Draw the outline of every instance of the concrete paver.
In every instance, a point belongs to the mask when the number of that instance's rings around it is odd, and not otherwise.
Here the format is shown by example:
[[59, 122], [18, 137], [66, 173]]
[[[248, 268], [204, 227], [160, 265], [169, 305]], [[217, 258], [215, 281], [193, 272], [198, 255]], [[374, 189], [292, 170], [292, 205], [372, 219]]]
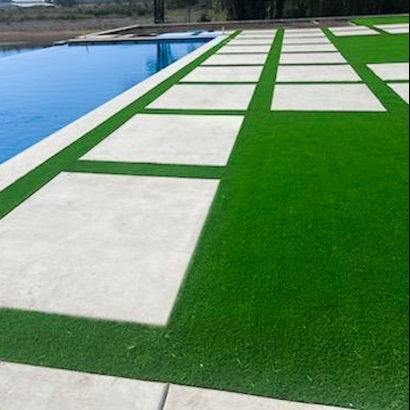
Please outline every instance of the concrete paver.
[[260, 410], [343, 410], [328, 406], [289, 402], [253, 396], [210, 390], [179, 386], [172, 385], [170, 389], [164, 410]]
[[21, 410], [25, 409], [38, 410], [161, 410], [161, 406], [166, 390], [166, 386], [162, 384], [145, 382], [115, 377], [102, 376], [76, 372], [31, 366], [0, 362], [0, 410]]
[[388, 81], [398, 81], [402, 80], [405, 81], [410, 79], [410, 67], [409, 63], [390, 63], [386, 64], [371, 64], [367, 66], [379, 77], [383, 80]]
[[381, 34], [377, 31], [372, 29], [364, 26], [352, 26], [352, 27], [330, 28], [330, 30], [335, 36], [339, 37], [360, 36], [366, 36], [379, 35]]
[[366, 85], [358, 84], [339, 84], [325, 85], [276, 85], [273, 99], [272, 110], [277, 111], [310, 111], [333, 112], [383, 112], [387, 111]]
[[173, 87], [148, 106], [149, 109], [191, 110], [232, 110], [247, 111], [257, 85], [201, 85], [181, 84]]
[[347, 64], [347, 60], [339, 53], [298, 53], [282, 54], [280, 61], [280, 64], [292, 65], [321, 64]]
[[267, 54], [269, 53], [271, 49], [271, 45], [252, 45], [242, 46], [228, 45], [219, 50], [217, 54], [251, 54], [258, 53]]
[[409, 96], [409, 84], [403, 84], [394, 83], [388, 85], [408, 104], [409, 104], [410, 97]]
[[352, 67], [348, 65], [309, 65], [305, 66], [280, 66], [278, 70], [277, 82], [283, 82], [287, 83], [298, 82], [317, 82], [321, 83], [330, 82], [361, 82], [361, 79]]
[[134, 322], [161, 326], [166, 325], [218, 186], [218, 181], [92, 174], [78, 174], [62, 173], [11, 213], [0, 221], [0, 241], [2, 248], [0, 255], [0, 307], [62, 314], [93, 318]]
[[184, 78], [181, 82], [217, 82], [236, 83], [244, 82], [257, 83], [259, 80], [264, 66], [202, 66], [197, 68]]
[[103, 161], [140, 163], [196, 165], [213, 166], [225, 166], [229, 159], [231, 152], [241, 128], [244, 118], [240, 116], [212, 116], [154, 115], [137, 115], [131, 120], [87, 154], [83, 159]]
[[282, 49], [283, 54], [284, 53], [295, 53], [318, 52], [337, 52], [338, 50], [333, 44], [327, 43], [323, 44], [309, 44], [305, 45], [301, 44], [294, 45], [290, 44], [285, 44]]
[[241, 66], [246, 65], [264, 65], [267, 59], [268, 55], [266, 54], [215, 54], [205, 61], [202, 65], [227, 65], [225, 66], [233, 65], [237, 65]]

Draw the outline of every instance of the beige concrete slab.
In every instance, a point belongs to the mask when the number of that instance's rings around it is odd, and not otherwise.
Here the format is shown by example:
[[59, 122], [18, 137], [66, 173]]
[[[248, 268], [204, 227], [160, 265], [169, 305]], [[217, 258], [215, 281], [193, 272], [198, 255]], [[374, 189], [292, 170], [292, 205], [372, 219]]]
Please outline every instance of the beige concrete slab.
[[180, 81], [182, 82], [187, 83], [195, 82], [228, 83], [240, 83], [242, 82], [257, 83], [259, 80], [263, 70], [263, 66], [202, 66], [197, 68]]
[[388, 85], [408, 104], [409, 104], [409, 86], [408, 82], [407, 84], [392, 83]]
[[338, 52], [338, 50], [333, 44], [329, 43], [324, 43], [326, 44], [299, 44], [295, 45], [289, 44], [283, 46], [282, 51], [284, 53], [296, 53], [319, 52]]
[[166, 392], [165, 385], [115, 377], [111, 377], [53, 369], [0, 362], [0, 410], [7, 410], [123, 410], [161, 410], [161, 404]]
[[289, 83], [296, 82], [316, 82], [320, 83], [333, 82], [361, 82], [362, 80], [352, 67], [348, 65], [309, 65], [307, 66], [279, 66], [277, 80], [277, 82]]
[[366, 85], [358, 84], [342, 84], [322, 85], [276, 85], [274, 95], [272, 106], [272, 110], [277, 111], [310, 111], [314, 112], [318, 111], [327, 112], [385, 112], [386, 110], [380, 102]]
[[320, 64], [347, 64], [347, 60], [339, 53], [290, 53], [286, 54], [282, 54], [280, 60], [280, 64], [285, 65], [297, 65]]
[[181, 84], [173, 87], [148, 106], [149, 109], [192, 110], [232, 110], [247, 111], [256, 88], [256, 85], [242, 85], [237, 84], [233, 85], [207, 85]]
[[341, 410], [343, 409], [328, 406], [290, 402], [276, 400], [254, 396], [244, 395], [219, 391], [201, 389], [189, 387], [175, 386], [171, 386], [164, 410], [257, 410]]
[[92, 318], [134, 322], [161, 326], [166, 325], [218, 186], [218, 181], [109, 175], [62, 173], [12, 212], [0, 221], [0, 284], [0, 307], [71, 315]]
[[227, 43], [231, 46], [236, 45], [234, 46], [261, 45], [272, 45], [274, 41], [274, 39], [266, 38], [254, 38], [242, 37], [238, 37]]
[[323, 32], [321, 28], [306, 28], [304, 29], [287, 29], [285, 30], [285, 34], [323, 34]]
[[158, 115], [137, 115], [131, 120], [86, 155], [83, 159], [90, 160], [139, 163], [226, 166], [243, 122], [243, 116], [210, 116]]
[[271, 49], [271, 45], [253, 45], [239, 46], [235, 46], [227, 45], [218, 51], [218, 54], [251, 54], [258, 53], [267, 54], [269, 53]]
[[359, 27], [337, 28], [331, 28], [330, 30], [335, 36], [340, 37], [361, 36], [368, 36], [379, 35], [381, 34], [377, 31], [364, 26], [357, 26]]
[[405, 28], [409, 29], [410, 28], [410, 24], [408, 23], [399, 23], [395, 24], [386, 24], [376, 25], [375, 27], [382, 30], [397, 29], [401, 29]]
[[383, 80], [388, 81], [404, 80], [405, 81], [410, 79], [410, 67], [409, 63], [390, 63], [386, 64], [371, 64], [367, 66], [379, 77]]
[[221, 66], [219, 65], [227, 66], [231, 65], [235, 66], [250, 65], [256, 65], [260, 66], [265, 64], [268, 56], [267, 54], [215, 54], [205, 61], [202, 65], [205, 66], [213, 65], [214, 66]]
[[402, 24], [386, 24], [374, 26], [377, 28], [386, 32], [386, 33], [393, 34], [408, 34], [409, 32], [410, 26], [407, 22]]
[[285, 38], [283, 42], [284, 45], [290, 45], [315, 44], [332, 44], [330, 40], [326, 37], [320, 37], [314, 38], [310, 37], [308, 38]]
[[275, 36], [277, 32], [277, 30], [265, 29], [267, 30], [245, 30], [240, 33], [240, 35], [245, 36], [264, 35], [271, 36]]
[[320, 30], [319, 31], [309, 32], [303, 32], [285, 31], [284, 39], [299, 39], [304, 38], [302, 39], [311, 38], [323, 38], [327, 39], [327, 37], [325, 33]]
[[388, 33], [393, 35], [397, 35], [402, 34], [402, 35], [410, 33], [410, 29], [408, 28], [398, 28], [396, 29], [391, 29], [387, 31], [388, 30], [384, 30]]

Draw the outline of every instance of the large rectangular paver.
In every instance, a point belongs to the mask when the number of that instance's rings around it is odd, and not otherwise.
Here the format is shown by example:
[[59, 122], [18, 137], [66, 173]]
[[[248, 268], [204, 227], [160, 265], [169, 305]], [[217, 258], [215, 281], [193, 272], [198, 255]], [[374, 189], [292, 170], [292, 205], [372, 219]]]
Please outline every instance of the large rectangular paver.
[[208, 59], [202, 64], [206, 66], [211, 65], [223, 65], [227, 66], [232, 65], [241, 65], [239, 66], [248, 65], [265, 65], [268, 55], [269, 54], [215, 54]]
[[253, 54], [258, 53], [267, 54], [271, 51], [271, 46], [269, 45], [249, 45], [243, 46], [227, 45], [218, 51], [218, 54]]
[[255, 91], [256, 85], [202, 85], [180, 84], [173, 87], [148, 106], [149, 109], [191, 110], [232, 110], [247, 111]]
[[283, 54], [284, 53], [296, 53], [319, 52], [338, 52], [337, 48], [332, 44], [330, 43], [326, 43], [328, 44], [298, 44], [294, 45], [290, 44], [285, 44], [282, 49]]
[[230, 46], [235, 45], [239, 46], [260, 45], [272, 45], [274, 41], [274, 38], [269, 38], [261, 37], [257, 38], [243, 37], [237, 37], [229, 42], [228, 45]]
[[409, 76], [410, 67], [409, 63], [389, 63], [385, 64], [371, 64], [367, 66], [379, 77], [383, 80], [388, 81], [396, 81], [402, 80], [404, 81], [409, 80], [410, 74]]
[[310, 404], [299, 403], [282, 401], [254, 396], [231, 393], [220, 391], [208, 390], [189, 387], [177, 386], [172, 385], [170, 389], [164, 410], [257, 410], [343, 410], [340, 408]]
[[0, 362], [0, 410], [7, 410], [123, 410], [161, 410], [161, 404], [166, 392], [166, 386], [162, 384], [145, 382], [123, 378], [95, 375], [55, 369]]
[[339, 37], [360, 36], [368, 36], [377, 35], [381, 34], [377, 31], [372, 29], [365, 26], [352, 26], [352, 27], [330, 28], [330, 30], [335, 36]]
[[298, 38], [292, 37], [290, 38], [285, 38], [283, 42], [284, 45], [293, 44], [300, 44], [298, 45], [307, 44], [332, 44], [330, 40], [326, 37], [318, 37]]
[[351, 66], [347, 65], [308, 65], [306, 66], [279, 66], [277, 80], [277, 82], [317, 82], [321, 83], [328, 82], [359, 82], [362, 80]]
[[92, 318], [134, 322], [161, 326], [166, 325], [218, 186], [218, 181], [204, 180], [130, 176], [62, 173], [0, 221], [0, 307], [62, 314]]
[[263, 70], [263, 66], [203, 66], [197, 68], [184, 78], [183, 77], [182, 82], [213, 82], [217, 83], [220, 82], [233, 83], [244, 82], [257, 83], [259, 80]]
[[90, 160], [139, 163], [226, 166], [243, 122], [243, 116], [210, 116], [158, 115], [137, 115], [86, 155], [83, 159]]
[[289, 30], [285, 31], [285, 39], [296, 38], [327, 38], [325, 33], [319, 30], [320, 31], [302, 32], [287, 31]]
[[409, 85], [408, 83], [404, 84], [397, 83], [389, 84], [389, 86], [408, 104], [409, 104]]
[[366, 85], [358, 84], [340, 84], [326, 85], [319, 84], [315, 85], [276, 85], [274, 95], [272, 106], [272, 110], [277, 111], [292, 111], [353, 112], [386, 112], [385, 108]]
[[286, 64], [290, 65], [299, 64], [305, 65], [306, 64], [346, 64], [347, 60], [339, 53], [291, 53], [287, 54], [282, 54], [280, 61], [280, 64]]
[[408, 34], [409, 32], [410, 25], [407, 23], [404, 23], [400, 24], [388, 24], [376, 25], [375, 27], [388, 33], [393, 34]]

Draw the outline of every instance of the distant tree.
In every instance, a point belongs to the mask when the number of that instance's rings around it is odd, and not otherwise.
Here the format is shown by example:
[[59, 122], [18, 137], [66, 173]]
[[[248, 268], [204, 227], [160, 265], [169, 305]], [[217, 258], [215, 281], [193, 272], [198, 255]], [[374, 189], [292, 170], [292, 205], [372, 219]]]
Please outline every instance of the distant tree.
[[78, 3], [78, 1], [76, 0], [55, 0], [54, 3], [55, 4], [64, 7], [73, 7], [77, 5]]

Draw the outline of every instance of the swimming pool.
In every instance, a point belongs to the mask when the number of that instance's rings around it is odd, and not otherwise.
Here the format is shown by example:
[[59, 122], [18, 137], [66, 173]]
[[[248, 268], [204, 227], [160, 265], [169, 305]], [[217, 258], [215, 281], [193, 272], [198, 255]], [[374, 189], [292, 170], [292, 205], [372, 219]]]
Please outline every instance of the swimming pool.
[[96, 108], [205, 44], [208, 40], [177, 41], [130, 44], [75, 46], [66, 46], [54, 47], [0, 59], [0, 164], [4, 162]]

